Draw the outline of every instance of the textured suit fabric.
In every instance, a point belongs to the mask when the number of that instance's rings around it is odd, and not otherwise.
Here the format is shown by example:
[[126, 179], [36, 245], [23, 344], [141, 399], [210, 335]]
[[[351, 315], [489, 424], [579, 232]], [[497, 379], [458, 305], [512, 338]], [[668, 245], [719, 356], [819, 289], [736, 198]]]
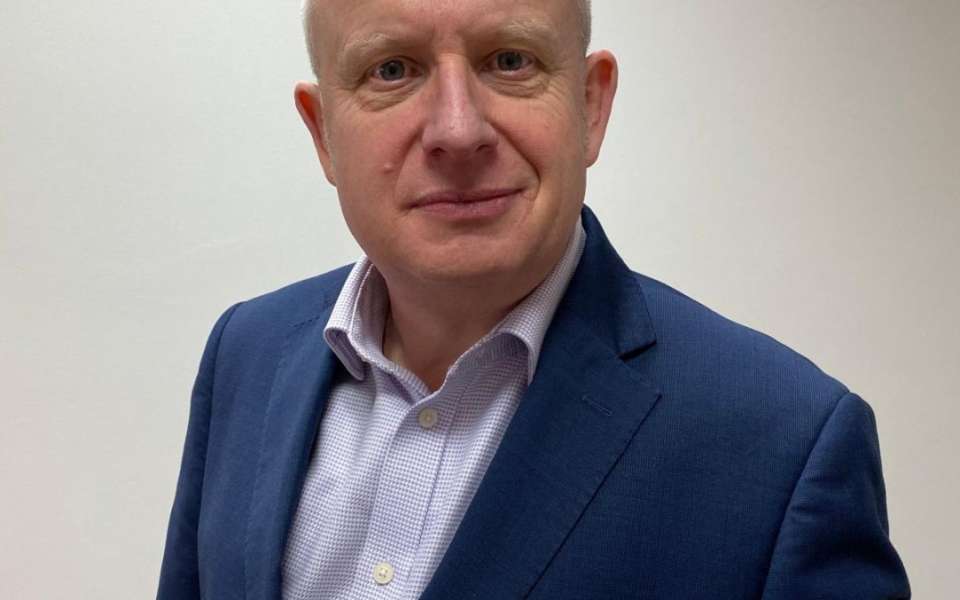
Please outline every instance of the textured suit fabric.
[[[907, 576], [889, 537], [876, 428], [869, 405], [809, 361], [767, 336], [725, 319], [669, 287], [627, 269], [608, 242], [593, 214], [585, 208], [582, 216], [587, 238], [583, 256], [545, 337], [537, 370], [449, 547], [422, 598], [649, 599], [881, 599], [910, 597]], [[344, 267], [229, 308], [213, 327], [194, 388], [183, 458], [160, 576], [159, 599], [280, 598], [282, 553], [329, 389], [343, 368], [323, 340], [323, 328], [348, 270]]]

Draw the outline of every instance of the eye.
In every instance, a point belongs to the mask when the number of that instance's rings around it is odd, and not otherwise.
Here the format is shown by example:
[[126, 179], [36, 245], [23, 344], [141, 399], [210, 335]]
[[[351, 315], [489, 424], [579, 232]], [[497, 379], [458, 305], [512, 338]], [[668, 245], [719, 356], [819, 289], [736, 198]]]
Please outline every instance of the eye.
[[408, 68], [405, 62], [399, 59], [391, 59], [375, 67], [373, 72], [373, 76], [383, 81], [390, 82], [402, 80], [407, 74]]
[[494, 61], [496, 69], [507, 72], [512, 72], [519, 71], [529, 66], [533, 63], [533, 59], [529, 56], [521, 52], [517, 51], [508, 50], [499, 52], [494, 57]]

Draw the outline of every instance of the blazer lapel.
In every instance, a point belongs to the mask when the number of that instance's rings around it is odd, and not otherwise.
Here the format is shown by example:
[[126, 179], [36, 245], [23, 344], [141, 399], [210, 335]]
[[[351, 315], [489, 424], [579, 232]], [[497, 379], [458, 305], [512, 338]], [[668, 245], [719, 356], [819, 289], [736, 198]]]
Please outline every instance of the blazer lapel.
[[324, 340], [323, 331], [332, 310], [332, 305], [315, 318], [294, 326], [285, 343], [270, 394], [263, 427], [260, 456], [250, 505], [245, 554], [246, 591], [249, 598], [279, 599], [281, 595], [281, 562], [288, 529], [299, 497], [304, 475], [308, 466], [319, 423], [339, 362]]
[[584, 207], [583, 221], [587, 234], [587, 244], [577, 270], [547, 332], [536, 373], [475, 496], [423, 599], [523, 597], [528, 594], [640, 427], [660, 393], [623, 361], [623, 357], [644, 351], [656, 340], [637, 281], [613, 250], [592, 213]]

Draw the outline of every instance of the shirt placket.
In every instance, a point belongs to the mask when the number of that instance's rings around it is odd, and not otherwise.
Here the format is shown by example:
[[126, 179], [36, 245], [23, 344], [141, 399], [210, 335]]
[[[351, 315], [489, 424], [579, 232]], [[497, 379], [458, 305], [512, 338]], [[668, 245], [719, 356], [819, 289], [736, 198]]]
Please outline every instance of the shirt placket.
[[400, 393], [405, 394], [411, 406], [400, 416], [384, 456], [364, 546], [354, 579], [358, 587], [353, 597], [364, 598], [404, 598], [410, 572], [417, 555], [432, 495], [436, 487], [445, 445], [453, 418], [457, 398], [463, 391], [464, 377], [452, 377], [438, 393], [428, 396], [417, 402], [412, 401], [412, 390], [390, 375], [380, 371], [376, 377], [393, 379], [392, 386]]

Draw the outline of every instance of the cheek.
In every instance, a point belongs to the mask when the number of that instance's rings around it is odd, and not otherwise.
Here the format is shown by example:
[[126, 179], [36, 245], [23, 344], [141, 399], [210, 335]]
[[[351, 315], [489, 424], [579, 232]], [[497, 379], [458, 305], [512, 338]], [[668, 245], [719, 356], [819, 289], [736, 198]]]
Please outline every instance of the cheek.
[[[362, 188], [377, 187], [396, 173], [402, 159], [401, 142], [393, 132], [387, 133], [374, 123], [366, 122], [354, 127], [345, 128], [339, 132], [331, 149], [331, 153], [338, 177], [339, 187]], [[341, 188], [341, 192], [348, 191]]]
[[337, 142], [332, 150], [338, 193], [345, 217], [360, 223], [368, 223], [383, 227], [381, 222], [394, 218], [394, 211], [399, 204], [397, 197], [397, 182], [403, 166], [406, 153], [406, 141], [393, 131], [386, 132], [377, 120], [369, 119], [357, 123], [355, 127], [343, 127], [337, 133]]
[[522, 100], [497, 112], [508, 117], [501, 120], [501, 130], [515, 148], [544, 176], [550, 173], [567, 171], [583, 158], [585, 127], [583, 113], [577, 109], [569, 94], [559, 89], [549, 89], [546, 93], [534, 101]]
[[337, 191], [344, 219], [354, 237], [368, 255], [375, 256], [396, 244], [398, 211], [402, 203], [398, 191], [398, 183], [409, 153], [411, 132], [396, 126], [395, 123], [410, 123], [409, 119], [399, 115], [372, 114], [358, 111], [355, 113], [341, 113], [332, 128], [331, 150], [337, 181]]
[[370, 185], [375, 184], [382, 178], [396, 172], [411, 141], [415, 136], [416, 115], [412, 114], [409, 104], [398, 105], [385, 110], [372, 112], [364, 109], [353, 99], [342, 100], [336, 113], [331, 115], [332, 143], [331, 151], [339, 174], [354, 184]]

